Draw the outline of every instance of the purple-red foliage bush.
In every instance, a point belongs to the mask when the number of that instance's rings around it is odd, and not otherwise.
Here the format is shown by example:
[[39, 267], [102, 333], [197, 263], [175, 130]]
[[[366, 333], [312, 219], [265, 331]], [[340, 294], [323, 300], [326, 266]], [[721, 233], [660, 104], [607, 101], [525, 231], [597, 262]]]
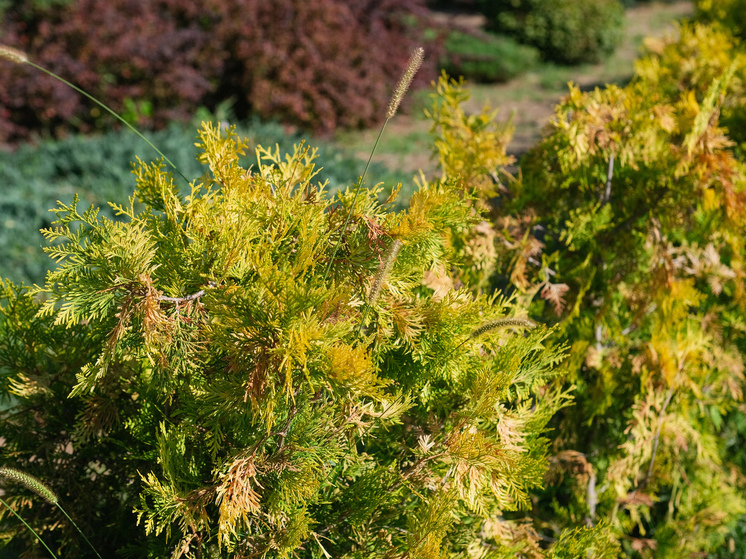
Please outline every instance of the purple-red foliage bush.
[[[67, 4], [43, 9], [7, 10], [0, 25], [1, 42], [25, 51], [31, 59], [83, 88], [121, 113], [126, 111], [126, 100], [149, 103], [149, 109], [139, 116], [141, 126], [161, 127], [169, 121], [188, 119], [200, 105], [214, 108], [220, 101], [231, 98], [238, 118], [256, 114], [327, 134], [338, 127], [368, 126], [383, 118], [390, 93], [415, 44], [420, 42], [418, 21], [427, 16], [423, 0], [205, 0], [75, 0]], [[98, 125], [111, 124], [91, 102], [62, 84], [28, 66], [0, 62], [0, 143], [19, 141], [34, 133], [58, 135], [71, 127], [85, 132]], [[421, 84], [436, 75], [433, 61], [418, 76]]]

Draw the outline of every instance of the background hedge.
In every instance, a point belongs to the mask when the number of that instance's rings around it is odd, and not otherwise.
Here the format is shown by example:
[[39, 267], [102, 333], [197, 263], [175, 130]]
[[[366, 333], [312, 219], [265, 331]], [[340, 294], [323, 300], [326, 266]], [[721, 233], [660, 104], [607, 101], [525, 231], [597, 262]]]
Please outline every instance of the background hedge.
[[577, 64], [587, 62], [595, 62], [612, 53], [623, 38], [624, 9], [618, 0], [589, 0], [583, 3], [572, 0], [479, 0], [479, 4], [494, 30], [514, 37], [523, 43], [537, 47], [545, 60], [566, 64]]
[[[186, 120], [202, 105], [214, 110], [219, 102], [232, 97], [236, 115], [242, 119], [252, 114], [276, 118], [316, 132], [329, 133], [338, 127], [369, 126], [382, 118], [391, 89], [415, 45], [422, 42], [420, 20], [428, 15], [423, 0], [314, 0], [213, 0], [197, 3], [187, 0], [91, 0], [19, 2], [6, 2], [0, 29], [3, 42], [27, 52], [34, 61], [69, 79], [141, 125], [163, 127], [172, 120]], [[31, 68], [3, 61], [0, 65], [0, 144], [26, 139], [33, 131], [56, 135], [71, 127], [83, 131], [111, 126], [111, 121], [74, 91]], [[421, 85], [435, 78], [437, 56], [429, 56], [417, 79]]]
[[488, 33], [468, 33], [460, 31], [454, 31], [448, 34], [445, 43], [445, 52], [441, 60], [441, 66], [451, 76], [456, 77], [463, 76], [470, 81], [483, 82], [505, 82], [537, 66], [539, 59], [539, 52], [534, 48], [521, 44], [509, 37]]

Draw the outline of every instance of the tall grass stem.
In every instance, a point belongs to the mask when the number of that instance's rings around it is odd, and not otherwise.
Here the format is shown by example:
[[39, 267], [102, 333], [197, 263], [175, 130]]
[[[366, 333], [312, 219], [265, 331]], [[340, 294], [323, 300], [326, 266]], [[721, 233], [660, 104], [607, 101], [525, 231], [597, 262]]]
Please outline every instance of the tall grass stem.
[[372, 150], [367, 161], [364, 171], [359, 180], [352, 203], [340, 233], [340, 238], [336, 244], [324, 275], [322, 282], [326, 280], [328, 276], [335, 258], [344, 233], [348, 225], [354, 210], [355, 204], [364, 181], [374, 154], [385, 129], [389, 119], [387, 118], [384, 122], [380, 130]]
[[128, 128], [159, 154], [189, 185], [191, 181], [184, 175], [174, 163], [138, 130], [108, 106], [91, 95], [79, 87], [66, 80], [60, 76], [49, 70], [32, 62], [26, 58], [23, 62], [65, 84], [95, 103], [113, 116]]
[[57, 505], [60, 510], [68, 519], [76, 529], [96, 555], [100, 559], [102, 559], [101, 556], [95, 548], [75, 522], [64, 509], [58, 503]]
[[350, 220], [358, 196], [363, 184], [372, 160], [384, 131], [389, 120], [394, 117], [404, 96], [409, 88], [415, 75], [421, 66], [424, 59], [424, 48], [418, 47], [413, 52], [394, 90], [387, 109], [386, 116], [367, 161], [364, 171], [359, 180], [353, 200], [340, 233], [340, 237], [336, 244], [323, 277], [322, 282], [327, 280], [329, 274], [343, 237]]
[[51, 549], [47, 545], [33, 528], [4, 500], [0, 497], [0, 503], [6, 507], [21, 521], [30, 532], [34, 534], [39, 541], [50, 554], [54, 559], [57, 559], [57, 557]]

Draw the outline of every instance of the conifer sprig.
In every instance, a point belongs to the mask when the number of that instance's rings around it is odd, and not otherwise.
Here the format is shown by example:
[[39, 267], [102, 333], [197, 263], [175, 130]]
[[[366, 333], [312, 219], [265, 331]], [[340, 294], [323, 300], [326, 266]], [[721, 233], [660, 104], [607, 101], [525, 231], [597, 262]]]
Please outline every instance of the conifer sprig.
[[402, 75], [392, 95], [388, 108], [386, 116], [370, 154], [363, 172], [358, 182], [351, 205], [340, 233], [340, 237], [336, 244], [330, 259], [322, 281], [325, 281], [330, 272], [339, 247], [342, 241], [342, 237], [349, 223], [358, 196], [363, 184], [373, 157], [388, 122], [396, 113], [403, 97], [410, 86], [414, 76], [421, 66], [424, 59], [424, 50], [421, 46], [414, 50]]
[[189, 184], [190, 180], [185, 176], [173, 162], [140, 132], [133, 126], [117, 113], [105, 104], [82, 89], [49, 70], [31, 61], [26, 54], [19, 50], [8, 46], [0, 44], [0, 58], [5, 59], [18, 64], [27, 64], [61, 82], [84, 96], [98, 105], [113, 116], [133, 132], [155, 151]]

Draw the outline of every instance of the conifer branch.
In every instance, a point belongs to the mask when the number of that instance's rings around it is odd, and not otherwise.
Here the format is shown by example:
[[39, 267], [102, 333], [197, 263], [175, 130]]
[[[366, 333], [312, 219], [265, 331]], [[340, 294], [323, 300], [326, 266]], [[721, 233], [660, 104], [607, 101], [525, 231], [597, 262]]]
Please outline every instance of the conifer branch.
[[291, 423], [299, 410], [294, 400], [289, 411], [287, 420], [282, 430], [272, 434], [276, 436], [279, 436], [279, 440], [277, 444], [275, 452], [279, 452], [283, 448], [285, 440], [287, 436]]
[[[399, 479], [387, 487], [385, 491], [386, 494], [391, 494], [407, 481], [412, 476], [422, 470], [426, 463], [447, 454], [446, 450], [435, 454], [419, 458], [416, 462], [405, 471]], [[336, 521], [320, 530], [318, 533], [323, 534], [337, 527], [349, 517], [355, 511], [349, 507], [345, 512], [338, 517]]]
[[400, 479], [393, 483], [386, 489], [386, 493], [389, 494], [393, 492], [406, 482], [411, 477], [423, 469], [426, 463], [447, 454], [446, 450], [438, 453], [420, 458], [408, 469], [404, 472]]

